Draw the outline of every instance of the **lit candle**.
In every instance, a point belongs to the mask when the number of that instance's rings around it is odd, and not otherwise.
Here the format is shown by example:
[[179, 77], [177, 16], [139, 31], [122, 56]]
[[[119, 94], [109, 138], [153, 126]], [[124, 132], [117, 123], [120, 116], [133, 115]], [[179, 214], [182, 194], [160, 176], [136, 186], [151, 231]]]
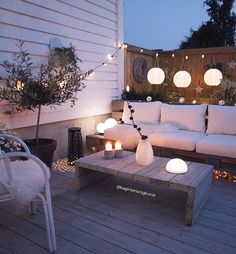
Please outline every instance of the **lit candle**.
[[112, 144], [109, 142], [105, 144], [104, 157], [106, 159], [113, 159], [114, 158], [114, 154], [112, 148]]
[[129, 92], [130, 92], [130, 86], [128, 84], [126, 87], [126, 91]]
[[111, 151], [112, 149], [112, 144], [109, 142], [105, 144], [105, 150], [107, 151]]
[[122, 158], [123, 156], [123, 150], [120, 142], [118, 140], [115, 144], [115, 149], [114, 154], [115, 158]]
[[115, 144], [115, 150], [120, 150], [121, 148], [121, 144], [118, 140]]

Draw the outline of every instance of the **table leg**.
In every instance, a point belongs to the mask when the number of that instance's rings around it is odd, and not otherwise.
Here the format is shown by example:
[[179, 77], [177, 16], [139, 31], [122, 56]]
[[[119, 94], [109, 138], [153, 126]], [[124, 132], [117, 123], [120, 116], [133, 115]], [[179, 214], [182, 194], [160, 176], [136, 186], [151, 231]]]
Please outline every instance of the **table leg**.
[[199, 214], [201, 209], [203, 208], [207, 201], [208, 201], [212, 182], [212, 172], [205, 177], [205, 178], [197, 187], [193, 188], [194, 187], [189, 187], [187, 195], [186, 209], [185, 224], [189, 226], [191, 226], [194, 222]]
[[104, 173], [92, 170], [89, 169], [76, 167], [76, 171], [75, 169], [76, 175], [76, 190], [79, 191], [86, 188], [91, 185], [92, 185], [100, 181], [109, 176], [109, 175]]

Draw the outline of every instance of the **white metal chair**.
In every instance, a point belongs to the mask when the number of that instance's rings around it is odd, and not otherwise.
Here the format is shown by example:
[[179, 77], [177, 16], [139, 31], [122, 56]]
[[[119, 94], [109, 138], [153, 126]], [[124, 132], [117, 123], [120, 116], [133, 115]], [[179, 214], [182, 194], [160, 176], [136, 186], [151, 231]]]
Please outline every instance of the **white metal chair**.
[[[12, 135], [0, 133], [0, 138], [10, 139], [20, 144], [24, 148], [25, 152], [18, 152], [14, 151], [5, 153], [0, 150], [0, 202], [4, 202], [10, 200], [15, 200], [20, 199], [25, 202], [29, 203], [30, 207], [30, 212], [33, 213], [35, 212], [35, 206], [34, 202], [38, 199], [42, 201], [44, 211], [46, 226], [49, 248], [49, 250], [52, 254], [56, 249], [56, 243], [55, 230], [52, 209], [51, 196], [49, 182], [50, 175], [49, 170], [46, 166], [40, 159], [35, 156], [31, 154], [27, 146], [23, 141], [16, 137]], [[21, 159], [26, 158], [26, 161]]]

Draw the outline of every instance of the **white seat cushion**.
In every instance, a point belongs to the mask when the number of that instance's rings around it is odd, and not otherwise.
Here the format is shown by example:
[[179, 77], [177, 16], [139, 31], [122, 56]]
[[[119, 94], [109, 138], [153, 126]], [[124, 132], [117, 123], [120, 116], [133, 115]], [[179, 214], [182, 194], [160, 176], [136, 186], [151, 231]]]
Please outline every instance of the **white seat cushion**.
[[140, 137], [139, 134], [136, 129], [132, 128], [134, 127], [130, 125], [120, 124], [119, 124], [115, 126], [115, 127], [107, 129], [104, 132], [104, 138], [107, 139], [113, 140], [117, 140], [122, 144], [122, 148], [128, 150], [133, 150], [137, 146], [139, 138]]
[[[133, 114], [134, 119], [137, 124], [137, 122], [154, 123], [158, 123], [160, 119], [161, 109], [161, 105], [163, 104], [159, 101], [154, 101], [156, 102], [130, 102], [130, 105], [132, 105], [132, 108], [135, 112]], [[127, 102], [125, 102], [124, 105], [124, 107], [122, 119], [125, 123], [130, 124], [132, 123], [130, 119], [129, 119], [131, 115], [128, 106]]]
[[[118, 140], [122, 145], [123, 149], [128, 150], [132, 150], [136, 148], [138, 144], [140, 137], [140, 136], [137, 130], [131, 125], [121, 124], [119, 124], [114, 127], [106, 130], [105, 129], [104, 135], [105, 139]], [[145, 135], [150, 136], [151, 133], [173, 132], [178, 130], [178, 128], [170, 124], [164, 124], [162, 125], [158, 124], [138, 123], [137, 124], [139, 125], [137, 126], [141, 128], [142, 135]]]
[[175, 132], [165, 133], [153, 133], [149, 135], [149, 139], [152, 145], [157, 146], [178, 149], [190, 151], [194, 151], [196, 147], [196, 142], [206, 136], [206, 134], [205, 133], [189, 131], [181, 130], [179, 130]]
[[205, 137], [197, 142], [196, 149], [197, 152], [200, 153], [212, 155], [227, 157], [232, 158], [236, 158], [236, 136], [231, 135], [215, 134], [210, 134]]
[[[9, 190], [13, 197], [14, 198], [18, 198], [22, 201], [24, 202], [28, 202], [29, 201], [39, 193], [43, 191], [43, 189], [45, 182], [42, 170], [41, 169], [33, 160], [29, 160], [23, 161], [15, 160], [17, 161], [10, 161], [10, 165], [12, 174], [13, 181], [11, 186]], [[0, 171], [0, 175], [1, 181], [5, 182], [9, 181], [8, 180], [5, 169], [1, 168]], [[6, 192], [5, 188], [0, 184], [0, 193]], [[48, 173], [49, 175], [49, 170]]]
[[176, 105], [162, 104], [161, 111], [161, 123], [170, 123], [175, 125], [180, 128], [179, 129], [191, 131], [201, 132], [205, 132], [205, 117], [207, 106], [206, 104], [198, 105]]

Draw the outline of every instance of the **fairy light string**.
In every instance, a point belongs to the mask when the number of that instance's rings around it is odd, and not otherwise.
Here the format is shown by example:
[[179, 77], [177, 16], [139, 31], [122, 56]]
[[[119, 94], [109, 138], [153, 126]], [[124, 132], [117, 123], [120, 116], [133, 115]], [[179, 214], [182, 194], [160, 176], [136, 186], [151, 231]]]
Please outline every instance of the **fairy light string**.
[[[132, 123], [134, 129], [135, 128], [137, 130], [142, 140], [145, 140], [149, 137], [147, 136], [142, 134], [142, 131], [141, 127], [140, 127], [135, 123], [134, 119], [134, 115], [133, 115], [135, 112], [135, 110], [134, 110], [132, 105], [131, 104], [127, 99], [126, 95], [124, 95], [124, 98], [127, 103], [128, 107], [128, 108], [130, 111], [130, 116], [129, 118]], [[120, 123], [123, 124], [125, 123], [122, 119], [121, 117], [120, 119]]]
[[236, 183], [236, 175], [234, 175], [228, 172], [224, 171], [223, 172], [219, 170], [214, 170], [214, 179], [219, 180], [219, 179], [223, 179], [228, 181], [231, 182]]
[[113, 54], [108, 54], [107, 56], [107, 60], [103, 62], [98, 64], [98, 65], [93, 68], [92, 68], [81, 74], [80, 75], [80, 80], [84, 80], [89, 76], [91, 76], [94, 72], [94, 71], [103, 66], [107, 66], [108, 63], [116, 56], [117, 56], [118, 53], [122, 48], [125, 49], [129, 46], [125, 43], [121, 45], [119, 45], [119, 46]]

